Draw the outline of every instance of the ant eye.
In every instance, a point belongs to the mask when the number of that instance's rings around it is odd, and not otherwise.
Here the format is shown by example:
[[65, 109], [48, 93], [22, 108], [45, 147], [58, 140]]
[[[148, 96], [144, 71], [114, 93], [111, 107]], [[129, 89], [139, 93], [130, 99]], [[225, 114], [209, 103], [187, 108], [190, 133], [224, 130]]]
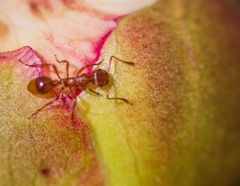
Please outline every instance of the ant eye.
[[41, 97], [47, 97], [45, 96], [49, 97], [49, 93], [51, 92], [53, 88], [52, 81], [51, 79], [45, 76], [41, 76], [37, 78], [30, 81], [27, 87], [28, 91], [35, 95]]

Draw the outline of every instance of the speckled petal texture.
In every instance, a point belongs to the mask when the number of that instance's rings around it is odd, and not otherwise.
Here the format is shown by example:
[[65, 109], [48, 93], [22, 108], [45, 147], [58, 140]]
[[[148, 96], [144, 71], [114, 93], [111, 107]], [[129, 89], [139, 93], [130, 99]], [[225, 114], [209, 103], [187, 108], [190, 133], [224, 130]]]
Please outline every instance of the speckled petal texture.
[[[104, 96], [98, 96], [84, 91], [78, 99], [78, 116], [80, 125], [73, 125], [69, 114], [61, 106], [44, 111], [35, 119], [28, 120], [29, 115], [47, 101], [39, 99], [29, 93], [26, 88], [28, 82], [22, 74], [21, 67], [12, 62], [0, 64], [0, 114], [0, 185], [7, 185], [42, 186], [46, 185], [67, 186], [74, 185], [93, 186], [97, 185], [120, 186], [200, 186], [204, 185], [219, 186], [239, 185], [240, 150], [239, 146], [240, 138], [239, 118], [240, 112], [240, 36], [240, 4], [233, 0], [170, 0], [166, 1], [162, 0], [151, 6], [133, 13], [113, 23], [111, 30], [117, 25], [116, 29], [110, 34], [101, 52], [105, 60], [102, 68], [107, 68], [109, 56], [115, 55], [122, 59], [135, 62], [135, 67], [114, 61], [111, 67], [111, 84], [110, 97], [123, 97], [129, 100], [131, 104], [127, 104], [106, 99], [106, 88], [95, 89]], [[79, 60], [68, 50], [64, 52], [58, 49], [51, 39], [39, 41], [46, 47], [40, 48], [37, 38], [32, 39], [33, 35], [28, 41], [47, 59], [51, 61], [55, 52], [63, 57], [68, 57], [73, 60], [73, 64], [78, 64]], [[96, 59], [97, 54], [91, 55], [92, 50], [87, 50], [86, 56], [80, 56], [80, 59]], [[78, 46], [77, 42], [73, 42], [74, 49], [77, 45], [79, 50], [92, 49], [89, 45]], [[59, 30], [55, 27], [58, 38], [62, 43], [69, 42], [68, 38], [59, 36]], [[26, 37], [19, 32], [22, 44]], [[0, 34], [5, 35], [8, 30], [0, 29]]]
[[[94, 135], [103, 158], [110, 185], [161, 185], [165, 186], [208, 185], [238, 185], [239, 181], [240, 150], [238, 146], [240, 139], [239, 119], [240, 109], [240, 76], [239, 72], [240, 46], [239, 30], [240, 6], [235, 2], [223, 1], [211, 1], [198, 0], [194, 1], [175, 0], [171, 1], [161, 1], [151, 8], [147, 8], [123, 19], [114, 34], [113, 40], [117, 43], [116, 56], [136, 62], [136, 67], [131, 67], [118, 63], [115, 67], [115, 94], [129, 99], [133, 104], [132, 106], [121, 104], [111, 105], [108, 101], [90, 98], [86, 100], [92, 104], [88, 116], [90, 122], [94, 130]], [[105, 49], [111, 48], [112, 41]]]

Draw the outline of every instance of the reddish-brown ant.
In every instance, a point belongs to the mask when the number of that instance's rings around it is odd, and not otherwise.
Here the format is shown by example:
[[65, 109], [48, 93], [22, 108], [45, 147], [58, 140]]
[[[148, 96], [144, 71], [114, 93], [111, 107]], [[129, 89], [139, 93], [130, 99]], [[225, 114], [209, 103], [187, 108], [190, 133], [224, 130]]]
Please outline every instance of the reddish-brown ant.
[[[95, 66], [99, 67], [99, 65], [104, 61], [102, 60], [98, 63], [94, 64], [90, 64], [83, 67], [78, 70], [75, 76], [71, 77], [69, 75], [69, 62], [66, 60], [59, 60], [55, 54], [55, 58], [58, 63], [66, 63], [65, 71], [66, 69], [66, 77], [62, 79], [57, 68], [54, 64], [37, 64], [31, 65], [27, 64], [20, 60], [19, 61], [25, 65], [31, 67], [52, 67], [54, 71], [58, 78], [57, 80], [54, 80], [49, 77], [45, 76], [40, 76], [32, 80], [28, 85], [28, 90], [33, 94], [40, 97], [49, 98], [51, 94], [55, 88], [60, 87], [59, 91], [56, 95], [55, 99], [47, 103], [31, 115], [31, 117], [36, 115], [46, 107], [52, 104], [59, 99], [62, 93], [65, 88], [69, 88], [70, 92], [73, 94], [74, 98], [76, 97], [72, 89], [83, 91], [87, 90], [99, 95], [101, 94], [89, 88], [89, 84], [91, 83], [96, 86], [103, 86], [109, 83], [109, 72], [111, 64], [114, 59], [129, 65], [134, 65], [134, 63], [126, 61], [120, 59], [115, 56], [111, 56], [109, 62], [109, 66], [108, 71], [100, 68], [95, 69], [89, 74], [82, 72], [87, 68]], [[119, 97], [109, 97], [108, 92], [106, 98], [110, 100], [119, 100], [128, 103], [130, 102], [127, 99]], [[74, 103], [72, 110], [72, 118], [73, 116], [74, 109], [76, 105], [76, 100]]]

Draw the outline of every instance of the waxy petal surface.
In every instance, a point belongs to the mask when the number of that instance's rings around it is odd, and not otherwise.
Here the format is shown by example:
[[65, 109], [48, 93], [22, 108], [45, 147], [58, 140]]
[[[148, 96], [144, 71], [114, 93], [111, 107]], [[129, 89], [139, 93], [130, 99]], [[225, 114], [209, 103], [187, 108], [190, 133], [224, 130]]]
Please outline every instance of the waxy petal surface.
[[[40, 99], [29, 93], [26, 88], [30, 79], [41, 74], [43, 69], [26, 67], [18, 62], [21, 60], [28, 65], [44, 63], [56, 63], [54, 55], [57, 55], [59, 59], [66, 59], [70, 61], [71, 67], [71, 73], [77, 69], [88, 63], [95, 63], [98, 59], [101, 53], [101, 49], [108, 36], [117, 27], [117, 19], [130, 12], [146, 5], [144, 2], [141, 6], [136, 0], [132, 2], [133, 8], [126, 11], [108, 12], [105, 8], [92, 6], [97, 2], [66, 1], [30, 0], [32, 1], [11, 0], [0, 3], [0, 69], [1, 73], [0, 80], [0, 85], [1, 89], [0, 100], [1, 104], [0, 109], [1, 116], [0, 125], [0, 135], [1, 139], [0, 146], [0, 170], [1, 180], [0, 185], [22, 185], [26, 186], [35, 185], [106, 185], [105, 173], [95, 145], [95, 141], [92, 136], [92, 131], [88, 122], [80, 113], [73, 123], [70, 113], [63, 109], [63, 105], [58, 105], [48, 109], [41, 113], [36, 118], [28, 119], [29, 116], [49, 100]], [[57, 65], [63, 76], [65, 70], [63, 66]], [[51, 71], [44, 75], [56, 77]], [[120, 3], [115, 9], [124, 9]]]

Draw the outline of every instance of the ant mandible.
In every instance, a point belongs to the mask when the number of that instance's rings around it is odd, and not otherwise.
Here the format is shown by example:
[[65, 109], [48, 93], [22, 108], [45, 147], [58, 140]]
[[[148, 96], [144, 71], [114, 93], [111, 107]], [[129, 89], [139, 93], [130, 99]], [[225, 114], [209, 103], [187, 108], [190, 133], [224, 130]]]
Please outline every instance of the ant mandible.
[[[58, 79], [54, 80], [47, 76], [40, 76], [30, 81], [27, 87], [30, 92], [36, 96], [48, 98], [49, 95], [55, 88], [60, 87], [59, 91], [54, 99], [44, 105], [31, 115], [30, 118], [36, 115], [45, 108], [60, 99], [61, 94], [63, 93], [64, 89], [68, 88], [74, 97], [76, 99], [76, 95], [74, 95], [73, 88], [82, 91], [88, 90], [98, 95], [102, 95], [88, 87], [91, 82], [93, 85], [101, 87], [109, 83], [109, 72], [111, 64], [114, 59], [120, 62], [130, 65], [134, 65], [135, 63], [119, 59], [115, 56], [110, 57], [108, 70], [101, 69], [99, 66], [104, 60], [102, 60], [98, 63], [94, 64], [89, 64], [79, 69], [73, 78], [69, 76], [69, 62], [66, 60], [59, 60], [55, 54], [55, 58], [58, 63], [65, 63], [66, 77], [64, 78], [61, 77], [57, 68], [54, 64], [47, 64], [49, 63], [41, 64], [37, 64], [31, 65], [27, 64], [20, 60], [19, 61], [23, 64], [30, 67], [38, 67], [42, 68], [47, 67], [52, 67]], [[109, 97], [108, 92], [106, 98], [110, 100], [119, 100], [129, 104], [129, 102], [127, 99], [119, 97]], [[84, 70], [88, 68], [93, 66], [97, 66], [98, 68], [93, 70], [90, 74], [84, 73]], [[75, 101], [72, 110], [72, 120], [73, 118], [73, 113], [76, 106], [76, 100]]]

